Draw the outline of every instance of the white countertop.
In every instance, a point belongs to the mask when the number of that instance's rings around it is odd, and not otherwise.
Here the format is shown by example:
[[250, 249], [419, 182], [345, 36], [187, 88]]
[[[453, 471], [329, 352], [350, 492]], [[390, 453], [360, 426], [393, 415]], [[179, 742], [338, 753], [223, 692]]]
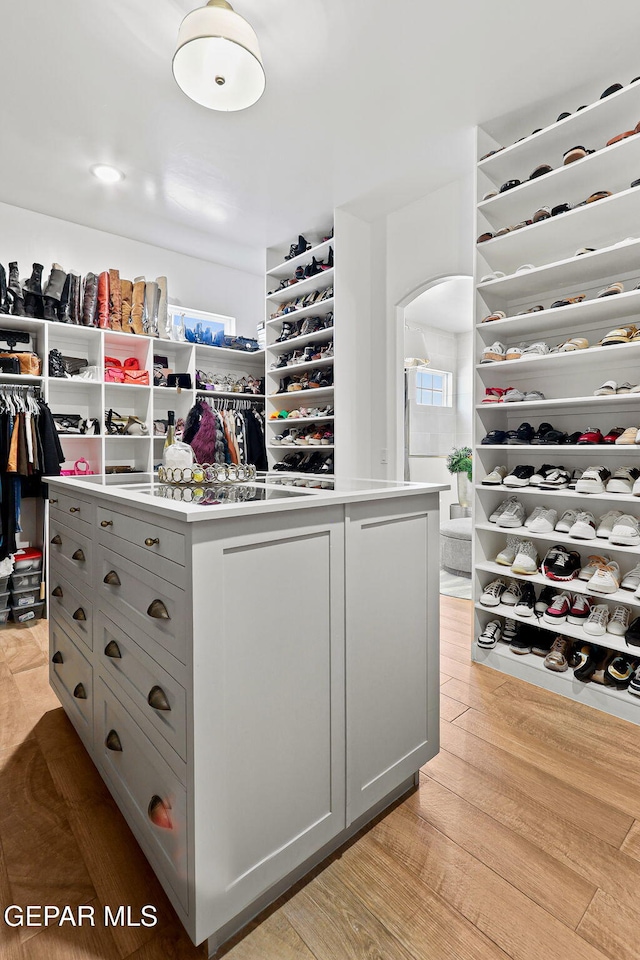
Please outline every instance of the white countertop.
[[[53, 490], [61, 490], [68, 496], [79, 495], [129, 507], [136, 506], [154, 513], [189, 522], [301, 509], [354, 502], [432, 494], [449, 489], [447, 484], [423, 484], [375, 480], [322, 478], [331, 483], [334, 489], [322, 489], [291, 486], [295, 477], [272, 473], [262, 474], [253, 483], [208, 484], [192, 485], [185, 488], [162, 483], [147, 474], [96, 476], [84, 478], [51, 478], [46, 481]], [[228, 497], [251, 496], [258, 499], [224, 500]]]

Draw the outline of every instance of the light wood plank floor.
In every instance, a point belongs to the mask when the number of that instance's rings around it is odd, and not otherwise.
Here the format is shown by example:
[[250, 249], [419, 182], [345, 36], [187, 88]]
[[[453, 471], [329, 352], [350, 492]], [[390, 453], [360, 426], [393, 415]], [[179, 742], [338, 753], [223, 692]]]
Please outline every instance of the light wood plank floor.
[[[640, 880], [640, 729], [470, 663], [471, 602], [442, 597], [442, 751], [421, 773], [420, 787], [262, 915], [219, 953], [228, 960], [615, 960], [638, 960], [637, 927]], [[202, 960], [206, 951], [193, 947], [47, 683], [47, 624], [0, 633], [0, 902], [4, 904], [94, 904], [100, 912], [104, 906], [156, 904], [161, 919], [158, 928], [9, 929], [0, 923], [0, 960]]]

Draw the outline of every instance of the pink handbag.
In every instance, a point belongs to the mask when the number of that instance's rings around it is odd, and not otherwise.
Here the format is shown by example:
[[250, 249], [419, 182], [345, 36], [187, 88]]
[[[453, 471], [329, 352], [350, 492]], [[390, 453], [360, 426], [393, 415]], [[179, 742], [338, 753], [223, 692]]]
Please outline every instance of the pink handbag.
[[84, 458], [81, 458], [76, 461], [73, 468], [69, 470], [60, 470], [60, 476], [86, 476], [95, 475], [88, 461]]
[[106, 367], [104, 378], [105, 383], [125, 383], [125, 372], [122, 368], [116, 367]]

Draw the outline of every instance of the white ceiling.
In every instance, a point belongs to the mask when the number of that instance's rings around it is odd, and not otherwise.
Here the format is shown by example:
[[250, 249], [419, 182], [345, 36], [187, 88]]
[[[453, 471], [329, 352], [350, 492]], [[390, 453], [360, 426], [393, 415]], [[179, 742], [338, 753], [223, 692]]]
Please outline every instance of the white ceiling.
[[[640, 27], [640, 5], [629, 0], [616, 4], [614, 20], [598, 0], [536, 0], [536, 4], [461, 0], [257, 0], [237, 0], [236, 9], [250, 21], [259, 35], [267, 76], [267, 91], [258, 105], [238, 114], [216, 114], [190, 102], [177, 87], [171, 74], [171, 57], [180, 20], [200, 0], [18, 0], [0, 0], [4, 20], [0, 40], [0, 79], [3, 91], [0, 200], [194, 255], [260, 270], [258, 251], [325, 220], [328, 210], [405, 178], [423, 193], [460, 175], [470, 158], [460, 148], [461, 132], [478, 122], [575, 85], [593, 70], [610, 81], [628, 82]], [[90, 164], [112, 162], [127, 174], [123, 183], [109, 189], [87, 174]]]
[[422, 293], [405, 308], [404, 319], [411, 325], [422, 325], [441, 329], [451, 333], [461, 333], [471, 331], [473, 324], [473, 279], [469, 277], [457, 277], [436, 284]]

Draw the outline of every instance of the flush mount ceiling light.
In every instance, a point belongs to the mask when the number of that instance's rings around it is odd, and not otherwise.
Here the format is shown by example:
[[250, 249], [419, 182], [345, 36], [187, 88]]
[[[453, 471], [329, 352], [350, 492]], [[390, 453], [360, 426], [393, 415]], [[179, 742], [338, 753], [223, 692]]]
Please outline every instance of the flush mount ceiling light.
[[249, 23], [236, 13], [226, 0], [211, 0], [208, 4], [189, 13], [181, 23], [173, 65], [174, 78], [182, 90], [190, 99], [207, 108], [222, 111], [237, 111], [251, 106], [260, 98], [265, 88], [265, 76], [257, 36]]
[[404, 354], [405, 352], [404, 364], [405, 368], [422, 366], [426, 366], [430, 364], [424, 332], [420, 329], [412, 327], [405, 323], [404, 334]]
[[91, 171], [94, 176], [105, 183], [115, 183], [124, 179], [124, 174], [119, 170], [112, 166], [104, 164], [97, 164], [91, 167]]

